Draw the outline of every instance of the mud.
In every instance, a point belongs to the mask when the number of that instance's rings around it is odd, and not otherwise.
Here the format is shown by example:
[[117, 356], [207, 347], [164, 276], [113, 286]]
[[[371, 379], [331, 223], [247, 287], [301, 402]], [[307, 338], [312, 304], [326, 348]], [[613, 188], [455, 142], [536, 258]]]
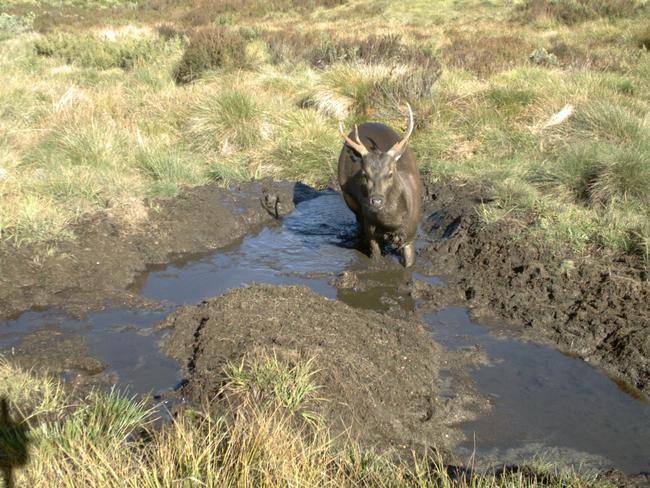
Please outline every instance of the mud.
[[97, 359], [91, 356], [85, 340], [81, 337], [52, 328], [40, 330], [23, 338], [18, 344], [11, 349], [11, 359], [27, 370], [32, 368], [54, 374], [73, 374], [78, 371], [90, 375], [94, 375], [100, 373], [105, 369], [106, 365]]
[[[356, 309], [337, 301], [323, 298], [304, 286], [255, 285], [247, 288], [233, 290], [220, 297], [205, 301], [199, 305], [185, 307], [174, 313], [158, 327], [171, 330], [163, 342], [163, 349], [183, 364], [187, 380], [183, 393], [196, 403], [214, 399], [224, 379], [219, 373], [228, 362], [238, 363], [249, 354], [272, 354], [291, 360], [314, 358], [314, 367], [318, 371], [316, 383], [323, 386], [320, 393], [325, 399], [322, 413], [336, 433], [350, 429], [353, 436], [365, 444], [384, 449], [417, 448], [436, 445], [443, 449], [458, 443], [463, 437], [457, 426], [487, 409], [488, 402], [475, 392], [464, 371], [477, 362], [468, 354], [450, 353], [436, 344], [421, 322], [398, 319], [369, 310]], [[439, 372], [447, 370], [447, 378], [442, 378]]]
[[4, 353], [6, 359], [27, 370], [35, 370], [41, 373], [52, 375], [64, 379], [70, 391], [74, 391], [78, 396], [97, 388], [108, 390], [118, 381], [118, 376], [107, 364], [95, 357], [85, 337], [63, 330], [55, 326], [38, 330], [25, 336], [17, 343]]
[[[646, 395], [650, 395], [650, 285], [647, 272], [631, 259], [614, 258], [602, 252], [579, 256], [567, 249], [551, 248], [528, 230], [533, 227], [534, 215], [518, 221], [511, 219], [487, 226], [481, 223], [474, 208], [478, 202], [489, 201], [487, 192], [471, 188], [443, 184], [429, 188], [423, 228], [431, 242], [421, 250], [421, 256], [431, 261], [437, 271], [448, 278], [448, 286], [455, 296], [454, 300], [469, 307], [476, 317], [498, 317], [511, 321], [514, 330], [530, 339], [553, 344], [562, 350], [601, 367], [613, 376], [631, 385]], [[569, 270], [562, 264], [569, 259], [574, 267]]]
[[[55, 254], [35, 261], [33, 256], [47, 256], [45, 249], [0, 247], [0, 320], [33, 309], [1, 325], [0, 348], [28, 367], [45, 368], [72, 381], [127, 384], [140, 394], [172, 388], [180, 379], [175, 361], [162, 357], [156, 345], [161, 333], [169, 333], [165, 350], [186, 365], [184, 394], [197, 401], [220, 386], [219, 366], [256, 351], [274, 349], [289, 359], [317, 355], [326, 396], [334, 399], [323, 413], [333, 426], [351, 426], [364, 443], [384, 447], [415, 447], [437, 441], [473, 452], [471, 434], [476, 432], [484, 460], [517, 463], [539, 450], [557, 447], [557, 457], [571, 463], [620, 468], [631, 474], [645, 469], [649, 421], [647, 405], [629, 396], [649, 394], [648, 276], [632, 262], [608, 262], [603, 253], [581, 258], [566, 250], [553, 252], [529, 231], [533, 218], [485, 226], [478, 221], [475, 205], [489, 200], [483, 190], [444, 183], [428, 187], [415, 268], [405, 271], [392, 255], [373, 262], [354, 249], [355, 222], [336, 192], [319, 193], [300, 185], [265, 181], [247, 184], [230, 191], [212, 186], [188, 190], [179, 198], [152, 204], [147, 228], [135, 231], [107, 214], [93, 217], [76, 229], [77, 240], [59, 244]], [[547, 344], [601, 367], [621, 381], [618, 388], [597, 369], [545, 347], [513, 340], [512, 336]], [[305, 285], [311, 288], [261, 285], [223, 293], [259, 281], [279, 285]], [[151, 327], [176, 308], [187, 304], [156, 329]], [[495, 364], [468, 372], [488, 356]], [[468, 307], [479, 326], [469, 320], [463, 307]], [[235, 326], [224, 331], [224, 315]], [[575, 267], [562, 266], [569, 258]]]
[[[9, 244], [0, 245], [0, 320], [11, 318], [26, 310], [56, 307], [76, 316], [108, 306], [142, 306], [151, 304], [128, 290], [136, 275], [144, 270], [147, 264], [167, 263], [173, 255], [213, 250], [236, 241], [253, 229], [291, 211], [294, 206], [294, 199], [308, 198], [310, 189], [293, 183], [277, 183], [265, 180], [241, 185], [231, 191], [211, 185], [189, 189], [176, 199], [153, 202], [146, 225], [138, 230], [107, 213], [100, 213], [88, 218], [74, 229], [75, 240], [36, 246], [15, 247]], [[48, 248], [53, 245], [56, 252], [48, 253]]]

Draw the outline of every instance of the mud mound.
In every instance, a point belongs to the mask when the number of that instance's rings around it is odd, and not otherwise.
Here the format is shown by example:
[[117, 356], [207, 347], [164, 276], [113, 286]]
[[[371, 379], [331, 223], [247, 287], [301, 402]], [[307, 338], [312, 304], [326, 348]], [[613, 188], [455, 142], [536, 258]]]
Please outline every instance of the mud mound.
[[[617, 261], [602, 253], [581, 257], [566, 249], [552, 249], [526, 230], [535, 226], [534, 216], [519, 222], [503, 221], [487, 226], [479, 220], [473, 208], [476, 203], [486, 200], [480, 190], [443, 185], [429, 190], [428, 210], [423, 225], [432, 241], [422, 252], [439, 270], [450, 277], [448, 282], [460, 302], [464, 302], [477, 315], [501, 317], [524, 326], [524, 334], [532, 339], [553, 343], [568, 352], [600, 366], [610, 373], [628, 382], [646, 394], [650, 394], [650, 283], [645, 272], [625, 262]], [[570, 258], [574, 266], [568, 273], [563, 263]]]
[[[374, 312], [354, 309], [342, 303], [321, 297], [305, 287], [257, 285], [233, 291], [195, 306], [183, 307], [157, 327], [171, 329], [162, 349], [184, 365], [188, 383], [182, 392], [195, 402], [213, 398], [223, 382], [222, 369], [229, 361], [238, 362], [246, 354], [272, 351], [284, 358], [314, 358], [324, 401], [323, 413], [329, 424], [339, 431], [347, 427], [364, 443], [381, 447], [399, 447], [423, 445], [449, 445], [461, 439], [461, 434], [450, 426], [473, 416], [469, 408], [475, 411], [486, 404], [471, 389], [461, 372], [468, 362], [461, 354], [451, 355], [436, 344], [420, 322], [400, 320]], [[453, 393], [444, 386], [449, 383], [449, 372], [454, 378]], [[447, 378], [441, 379], [441, 368], [448, 371]]]

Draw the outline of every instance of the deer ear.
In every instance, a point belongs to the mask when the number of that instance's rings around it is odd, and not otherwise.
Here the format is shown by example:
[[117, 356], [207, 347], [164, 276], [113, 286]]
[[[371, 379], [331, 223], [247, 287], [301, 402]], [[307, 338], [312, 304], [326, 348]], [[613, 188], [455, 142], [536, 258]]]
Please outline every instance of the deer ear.
[[353, 148], [347, 145], [346, 145], [349, 158], [355, 163], [362, 163], [363, 161], [363, 157]]

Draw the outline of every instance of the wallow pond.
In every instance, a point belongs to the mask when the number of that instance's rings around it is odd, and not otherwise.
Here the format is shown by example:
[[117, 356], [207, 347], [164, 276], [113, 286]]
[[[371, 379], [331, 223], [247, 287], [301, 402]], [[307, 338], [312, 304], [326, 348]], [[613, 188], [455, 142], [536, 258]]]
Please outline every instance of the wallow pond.
[[[465, 307], [435, 302], [436, 292], [445, 288], [445, 277], [436, 275], [435, 263], [419, 257], [414, 269], [404, 270], [390, 254], [374, 263], [355, 248], [355, 221], [337, 192], [325, 192], [299, 203], [289, 215], [276, 224], [261, 227], [238, 242], [209, 254], [185, 255], [163, 266], [152, 266], [133, 283], [131, 292], [163, 304], [153, 309], [109, 309], [89, 313], [82, 319], [73, 319], [58, 310], [30, 311], [0, 325], [0, 347], [8, 357], [38, 357], [37, 365], [52, 366], [67, 379], [97, 375], [137, 393], [157, 395], [175, 389], [184, 378], [179, 364], [161, 352], [159, 344], [166, 332], [154, 326], [176, 310], [254, 283], [277, 285], [304, 285], [325, 298], [342, 302], [359, 311], [380, 312], [407, 321], [421, 321], [434, 340], [448, 351], [449, 357], [475, 355], [479, 359], [474, 363], [448, 361], [440, 369], [440, 398], [454, 398], [459, 364], [473, 384], [476, 396], [490, 405], [471, 420], [459, 422], [455, 427], [464, 433], [464, 440], [452, 447], [459, 458], [480, 467], [539, 458], [595, 469], [614, 467], [630, 474], [650, 471], [650, 404], [597, 369], [579, 359], [565, 355], [552, 348], [518, 339], [512, 332], [512, 327], [492, 320], [475, 324]], [[364, 339], [369, 343], [380, 338], [368, 336]], [[424, 363], [435, 358], [417, 358]]]

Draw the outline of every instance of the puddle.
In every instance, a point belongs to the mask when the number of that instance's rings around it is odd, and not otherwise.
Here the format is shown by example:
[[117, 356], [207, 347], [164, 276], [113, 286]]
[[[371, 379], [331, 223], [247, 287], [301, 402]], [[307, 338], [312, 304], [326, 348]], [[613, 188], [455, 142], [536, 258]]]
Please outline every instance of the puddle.
[[[177, 364], [160, 354], [157, 344], [160, 338], [150, 327], [178, 307], [221, 294], [232, 288], [258, 283], [307, 285], [321, 295], [338, 299], [354, 307], [378, 310], [398, 309], [409, 313], [419, 305], [408, 293], [409, 280], [419, 280], [435, 286], [445, 286], [439, 278], [430, 276], [424, 263], [417, 263], [414, 271], [402, 269], [394, 256], [375, 263], [353, 248], [356, 223], [338, 194], [330, 193], [301, 203], [281, 224], [264, 228], [236, 244], [209, 255], [183, 257], [163, 267], [151, 267], [133, 286], [132, 291], [167, 304], [161, 311], [109, 310], [90, 314], [83, 320], [72, 320], [54, 311], [29, 312], [0, 326], [0, 348], [7, 352], [27, 334], [52, 326], [86, 337], [91, 353], [117, 373], [120, 385], [128, 385], [132, 393], [159, 392], [175, 387], [179, 380]], [[423, 315], [435, 339], [453, 349], [478, 346], [493, 363], [471, 373], [480, 391], [490, 396], [494, 407], [490, 414], [474, 422], [461, 426], [471, 440], [460, 448], [460, 454], [468, 459], [473, 452], [484, 461], [514, 462], [530, 458], [542, 449], [558, 460], [594, 467], [616, 467], [631, 474], [650, 470], [650, 406], [626, 393], [604, 374], [581, 361], [564, 355], [547, 347], [492, 335], [489, 327], [471, 323], [464, 309], [451, 307], [436, 314]], [[333, 287], [332, 281], [341, 277], [351, 275], [349, 286]]]
[[152, 332], [152, 326], [164, 318], [168, 312], [137, 311], [127, 310], [109, 310], [89, 314], [83, 320], [75, 320], [55, 311], [35, 312], [28, 312], [0, 326], [0, 350], [9, 356], [14, 348], [18, 347], [22, 338], [37, 331], [50, 328], [59, 332], [81, 336], [86, 339], [90, 355], [107, 365], [110, 370], [117, 374], [120, 386], [127, 387], [129, 392], [135, 394], [159, 393], [172, 388], [181, 380], [177, 363], [161, 353], [157, 344], [161, 335]]
[[458, 307], [450, 307], [436, 314], [426, 314], [423, 318], [429, 325], [436, 340], [451, 349], [477, 347], [492, 360], [492, 364], [481, 368], [471, 374], [481, 392], [490, 396], [495, 408], [490, 414], [462, 426], [470, 440], [460, 448], [467, 460], [475, 449], [477, 461], [513, 464], [529, 459], [539, 454], [573, 464], [604, 469], [613, 465], [629, 474], [650, 469], [650, 405], [627, 394], [613, 380], [580, 359], [568, 357], [553, 349], [538, 344], [490, 335], [490, 326], [482, 326], [471, 322], [465, 309]]

